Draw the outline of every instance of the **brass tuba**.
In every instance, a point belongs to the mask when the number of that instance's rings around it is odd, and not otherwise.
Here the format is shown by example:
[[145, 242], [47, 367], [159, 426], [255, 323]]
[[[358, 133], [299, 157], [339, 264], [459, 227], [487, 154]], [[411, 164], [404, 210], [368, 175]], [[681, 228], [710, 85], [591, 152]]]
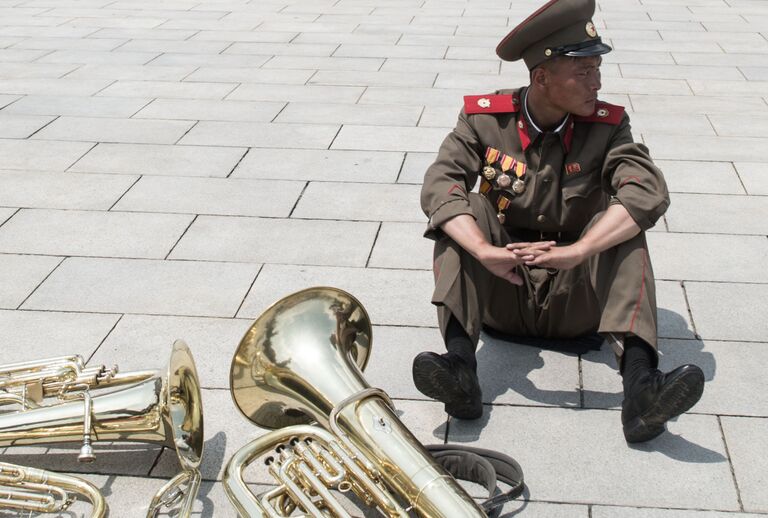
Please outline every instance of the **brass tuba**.
[[[175, 449], [183, 470], [159, 491], [153, 499], [147, 516], [154, 516], [162, 506], [178, 505], [181, 509], [178, 516], [188, 516], [200, 484], [199, 466], [203, 451], [203, 415], [199, 380], [190, 350], [183, 341], [177, 340], [173, 345], [169, 362], [165, 371], [138, 371], [119, 375], [116, 369], [85, 369], [79, 357], [56, 358], [46, 365], [46, 361], [0, 366], [0, 401], [19, 404], [22, 410], [0, 414], [0, 447], [68, 442], [82, 442], [79, 461], [92, 462], [94, 458], [91, 441], [134, 441], [158, 444]], [[96, 394], [100, 389], [120, 387], [105, 394]], [[48, 397], [57, 398], [53, 404], [43, 404]]]
[[97, 488], [90, 483], [80, 478], [12, 464], [0, 462], [0, 509], [11, 509], [42, 513], [60, 513], [68, 509], [75, 501], [75, 495], [89, 501], [92, 507], [91, 518], [103, 518], [106, 514], [107, 506], [104, 498]]
[[[370, 355], [372, 331], [369, 317], [360, 302], [348, 293], [334, 288], [315, 287], [287, 296], [274, 304], [254, 322], [241, 341], [233, 359], [230, 374], [231, 394], [236, 405], [244, 416], [259, 426], [276, 430], [256, 439], [238, 451], [228, 463], [224, 477], [225, 489], [232, 503], [244, 517], [288, 517], [297, 507], [306, 517], [349, 516], [330, 490], [351, 491], [367, 505], [374, 505], [388, 517], [407, 517], [411, 511], [422, 517], [485, 517], [483, 511], [450, 475], [434, 461], [426, 450], [396, 416], [392, 403], [384, 391], [370, 387], [361, 374]], [[252, 494], [243, 480], [243, 471], [248, 465], [268, 452], [273, 452], [266, 461], [269, 472], [277, 479], [278, 487], [260, 495]]]

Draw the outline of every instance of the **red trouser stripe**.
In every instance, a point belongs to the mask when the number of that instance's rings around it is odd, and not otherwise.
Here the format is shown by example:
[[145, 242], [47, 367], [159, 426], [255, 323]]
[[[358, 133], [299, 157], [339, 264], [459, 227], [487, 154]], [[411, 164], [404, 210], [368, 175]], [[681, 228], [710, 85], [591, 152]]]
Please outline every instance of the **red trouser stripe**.
[[646, 254], [644, 249], [643, 251], [643, 260], [642, 277], [640, 290], [638, 298], [634, 312], [631, 320], [630, 325], [629, 332], [633, 331], [634, 324], [638, 313], [640, 308], [640, 304], [643, 297], [644, 291], [645, 282], [646, 264]]

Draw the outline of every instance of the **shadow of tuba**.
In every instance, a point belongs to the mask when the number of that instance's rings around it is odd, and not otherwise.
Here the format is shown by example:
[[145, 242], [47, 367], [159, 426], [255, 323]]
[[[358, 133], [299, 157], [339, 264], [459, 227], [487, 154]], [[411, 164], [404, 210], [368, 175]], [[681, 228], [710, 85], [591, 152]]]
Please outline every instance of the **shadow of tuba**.
[[188, 516], [200, 485], [199, 467], [203, 451], [203, 417], [199, 379], [190, 350], [183, 341], [177, 340], [173, 345], [169, 362], [165, 371], [140, 371], [118, 374], [117, 368], [85, 367], [81, 358], [77, 356], [0, 366], [0, 404], [20, 406], [20, 410], [0, 414], [0, 447], [76, 442], [82, 443], [78, 461], [92, 463], [95, 459], [91, 443], [95, 441], [123, 441], [152, 443], [175, 449], [183, 470], [160, 490], [153, 499], [147, 516], [155, 516], [163, 506], [180, 506], [179, 516]]
[[[330, 490], [351, 491], [363, 502], [390, 517], [408, 516], [465, 518], [486, 516], [465, 491], [432, 457], [397, 417], [392, 403], [384, 391], [370, 387], [361, 374], [370, 356], [372, 331], [369, 318], [363, 306], [351, 295], [335, 288], [317, 287], [297, 292], [278, 301], [257, 319], [243, 337], [233, 359], [230, 374], [231, 395], [241, 413], [258, 426], [275, 430], [252, 441], [234, 455], [226, 467], [224, 481], [227, 495], [243, 517], [288, 517], [296, 510], [311, 517], [350, 516]], [[268, 470], [277, 482], [278, 488], [257, 495], [249, 490], [243, 478], [244, 468], [265, 455]]]

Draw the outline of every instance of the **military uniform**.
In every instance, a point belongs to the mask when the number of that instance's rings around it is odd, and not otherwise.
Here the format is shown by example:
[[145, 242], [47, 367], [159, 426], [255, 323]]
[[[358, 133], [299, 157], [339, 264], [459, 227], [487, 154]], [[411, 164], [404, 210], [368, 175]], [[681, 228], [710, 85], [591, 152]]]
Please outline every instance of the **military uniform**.
[[[620, 336], [630, 332], [656, 348], [656, 307], [653, 275], [643, 232], [572, 269], [559, 271], [518, 266], [524, 285], [519, 287], [495, 276], [438, 229], [442, 223], [460, 214], [472, 215], [488, 241], [496, 246], [522, 241], [552, 240], [565, 244], [576, 241], [611, 203], [621, 203], [643, 231], [653, 226], [669, 205], [667, 188], [661, 172], [654, 165], [645, 146], [633, 141], [628, 118], [622, 107], [599, 102], [592, 117], [568, 116], [554, 132], [539, 132], [525, 107], [526, 88], [481, 96], [467, 96], [455, 129], [447, 136], [433, 165], [427, 170], [421, 196], [422, 206], [430, 221], [426, 236], [436, 240], [434, 268], [436, 286], [432, 301], [436, 304], [443, 333], [450, 313], [456, 317], [476, 343], [483, 324], [511, 334], [550, 337], [572, 337], [596, 331]], [[477, 184], [479, 193], [471, 192]]]

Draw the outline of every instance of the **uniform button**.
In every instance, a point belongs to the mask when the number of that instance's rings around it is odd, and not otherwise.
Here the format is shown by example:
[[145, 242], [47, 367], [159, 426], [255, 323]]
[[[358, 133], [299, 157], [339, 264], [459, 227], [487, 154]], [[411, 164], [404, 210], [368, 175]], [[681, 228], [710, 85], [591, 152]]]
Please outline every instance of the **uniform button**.
[[543, 178], [543, 183], [547, 184], [551, 182], [551, 179], [549, 178]]
[[542, 215], [539, 215], [537, 218], [537, 222], [542, 223], [544, 223], [546, 220], [547, 219], [546, 216]]

